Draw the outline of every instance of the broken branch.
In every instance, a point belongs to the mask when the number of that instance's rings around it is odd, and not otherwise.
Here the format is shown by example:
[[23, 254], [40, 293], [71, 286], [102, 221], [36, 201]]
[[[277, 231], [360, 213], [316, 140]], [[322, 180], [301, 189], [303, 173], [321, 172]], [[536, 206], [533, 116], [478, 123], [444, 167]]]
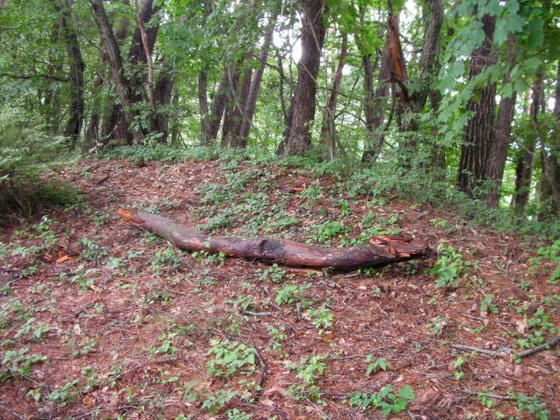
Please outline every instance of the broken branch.
[[176, 223], [164, 217], [141, 211], [121, 208], [117, 211], [127, 224], [149, 231], [169, 241], [179, 248], [188, 251], [204, 251], [214, 253], [223, 253], [229, 256], [239, 257], [292, 266], [318, 267], [325, 268], [329, 267], [341, 270], [349, 270], [364, 267], [382, 266], [393, 263], [425, 257], [431, 253], [429, 247], [425, 244], [400, 235], [394, 236], [376, 236], [370, 239], [368, 243], [357, 246], [342, 248], [327, 248], [277, 239], [267, 238], [210, 237], [187, 226]]

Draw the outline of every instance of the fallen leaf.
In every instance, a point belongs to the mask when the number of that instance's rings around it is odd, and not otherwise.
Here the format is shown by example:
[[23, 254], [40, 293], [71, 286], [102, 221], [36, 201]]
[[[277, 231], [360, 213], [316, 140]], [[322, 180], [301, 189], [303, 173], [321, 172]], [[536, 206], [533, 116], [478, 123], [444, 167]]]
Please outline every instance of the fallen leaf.
[[518, 333], [523, 335], [527, 331], [528, 327], [527, 319], [525, 318], [514, 321], [516, 324], [516, 329]]
[[56, 259], [55, 263], [58, 264], [60, 264], [71, 259], [71, 257], [67, 255], [65, 255], [61, 257], [57, 259]]
[[90, 405], [94, 403], [95, 402], [95, 398], [91, 396], [88, 395], [84, 397], [82, 401], [84, 405]]

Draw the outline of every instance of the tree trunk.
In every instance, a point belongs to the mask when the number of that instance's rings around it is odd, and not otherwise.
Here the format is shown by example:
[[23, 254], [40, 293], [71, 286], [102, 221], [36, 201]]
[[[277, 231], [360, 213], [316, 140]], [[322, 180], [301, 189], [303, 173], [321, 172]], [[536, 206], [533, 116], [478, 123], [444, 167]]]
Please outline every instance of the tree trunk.
[[208, 127], [209, 131], [206, 136], [212, 144], [216, 142], [220, 126], [227, 102], [227, 92], [229, 81], [228, 70], [226, 70], [222, 79], [218, 86], [213, 102]]
[[317, 77], [319, 69], [321, 53], [325, 37], [326, 30], [323, 13], [326, 6], [323, 0], [300, 0], [303, 6], [301, 45], [302, 53], [298, 66], [298, 82], [293, 101], [293, 120], [285, 150], [286, 155], [304, 155], [311, 147], [312, 142], [311, 135], [311, 128], [314, 118], [316, 102]]
[[201, 131], [201, 145], [208, 146], [213, 142], [210, 137], [211, 127], [210, 117], [209, 113], [207, 80], [208, 76], [208, 66], [204, 66], [199, 72], [197, 88]]
[[[245, 111], [247, 104], [253, 73], [253, 69], [250, 67], [244, 71], [242, 82], [240, 84], [239, 88], [234, 97], [233, 124], [231, 131], [230, 130], [231, 135], [229, 143], [231, 147], [245, 148], [247, 144], [247, 138], [243, 138], [241, 135], [241, 128], [246, 118]], [[246, 58], [246, 63], [251, 60], [252, 54], [248, 54]]]
[[[133, 102], [131, 96], [129, 89], [128, 83], [124, 76], [122, 57], [116, 39], [105, 11], [104, 5], [102, 0], [89, 0], [92, 7], [95, 21], [98, 27], [106, 55], [109, 63], [114, 84], [123, 108], [122, 113], [122, 117], [127, 128], [130, 127], [133, 117], [131, 106]], [[134, 130], [133, 137], [138, 141], [142, 140], [143, 136], [142, 132], [138, 130]]]
[[[382, 128], [385, 116], [385, 103], [389, 90], [388, 85], [384, 82], [380, 82], [379, 86], [374, 91], [374, 69], [377, 67], [379, 59], [379, 50], [375, 50], [375, 61], [372, 63], [372, 54], [366, 40], [362, 39], [359, 32], [356, 36], [356, 41], [361, 57], [362, 65], [364, 72], [364, 77], [363, 92], [364, 90], [363, 104], [366, 132], [367, 135], [364, 144], [364, 148], [361, 160], [363, 162], [374, 163], [378, 156], [384, 139], [384, 134]], [[366, 8], [359, 6], [361, 30], [367, 31], [369, 25], [366, 23], [365, 18]], [[381, 33], [377, 33], [379, 38]]]
[[[525, 207], [528, 203], [530, 195], [536, 140], [534, 136], [528, 136], [521, 146], [522, 148], [516, 167], [515, 192], [512, 201], [512, 207], [518, 212], [522, 212]], [[542, 99], [544, 78], [543, 73], [538, 73], [532, 89], [532, 100], [530, 110], [530, 118], [537, 129], [538, 126], [538, 116], [541, 106]]]
[[90, 117], [87, 127], [85, 135], [88, 148], [94, 147], [97, 148], [102, 146], [99, 141], [100, 128], [101, 118], [100, 118], [102, 107], [102, 100], [99, 93], [103, 85], [104, 79], [101, 70], [96, 70], [96, 78], [94, 84], [94, 91], [98, 93], [94, 96], [94, 100]]
[[[149, 103], [150, 103], [150, 110], [153, 118], [155, 118], [156, 108], [156, 104], [154, 84], [154, 71], [152, 57], [152, 52], [154, 47], [157, 27], [156, 28], [152, 27], [150, 29], [153, 34], [152, 39], [149, 39], [147, 32], [144, 27], [143, 17], [138, 4], [138, 0], [135, 0], [135, 6], [137, 25], [138, 30], [140, 34], [141, 42], [143, 49], [145, 60], [148, 72], [147, 79]], [[145, 3], [151, 10], [152, 6], [152, 1], [150, 0]]]
[[[138, 9], [137, 18], [142, 25], [137, 24], [133, 34], [128, 56], [127, 65], [131, 70], [129, 78], [125, 78], [129, 95], [129, 99], [130, 105], [144, 102], [143, 92], [146, 92], [146, 86], [149, 82], [144, 75], [144, 65], [148, 67], [148, 75], [150, 75], [149, 62], [153, 53], [159, 27], [158, 25], [149, 25], [153, 15], [162, 7], [158, 4], [154, 5], [154, 0], [144, 0], [140, 11]], [[109, 130], [109, 139], [133, 139], [138, 142], [143, 139], [144, 135], [159, 125], [155, 111], [150, 112], [149, 120], [145, 121], [138, 115], [141, 119], [136, 123], [140, 126], [134, 130], [129, 129], [132, 118], [128, 121], [127, 116], [131, 111], [126, 112], [116, 109], [124, 104], [115, 104], [111, 114], [115, 119], [108, 121], [113, 123]], [[128, 20], [125, 25], [120, 26], [118, 39], [126, 38], [126, 30], [128, 26]], [[150, 104], [150, 108], [154, 108], [154, 103], [150, 103], [150, 99], [156, 97], [148, 92], [146, 99]], [[152, 68], [152, 87], [154, 77]], [[99, 2], [99, 0], [89, 0], [92, 1]]]
[[375, 236], [370, 239], [367, 244], [344, 248], [326, 248], [277, 239], [261, 238], [252, 239], [229, 237], [210, 237], [200, 233], [184, 225], [178, 224], [164, 217], [140, 211], [120, 208], [117, 213], [129, 224], [147, 230], [168, 240], [181, 249], [192, 251], [204, 251], [214, 253], [223, 253], [229, 256], [239, 257], [271, 263], [278, 263], [293, 266], [300, 266], [326, 268], [332, 268], [340, 270], [349, 270], [365, 267], [382, 266], [393, 263], [425, 257], [430, 254], [429, 248], [426, 244], [400, 236]]
[[234, 135], [235, 121], [235, 101], [239, 85], [239, 81], [241, 74], [240, 63], [236, 62], [228, 67], [227, 71], [228, 81], [228, 87], [226, 91], [226, 99], [222, 132], [221, 147], [224, 148], [231, 146], [231, 141]]
[[[486, 167], [485, 179], [490, 181], [488, 193], [486, 197], [487, 206], [498, 208], [501, 191], [502, 180], [504, 172], [508, 149], [510, 144], [511, 130], [515, 111], [516, 95], [514, 91], [510, 97], [502, 97], [500, 102], [498, 115], [496, 123], [494, 140], [491, 144], [488, 153]], [[510, 36], [508, 43], [508, 62], [510, 70], [506, 73], [503, 82], [504, 86], [512, 81], [510, 72], [515, 64], [514, 41], [514, 37]]]
[[169, 131], [169, 105], [171, 104], [173, 92], [174, 84], [173, 70], [165, 59], [162, 59], [161, 67], [155, 87], [154, 96], [157, 108], [154, 120], [155, 124], [154, 130], [159, 133], [163, 134], [160, 139], [160, 142], [168, 141]]
[[[478, 192], [481, 182], [485, 179], [487, 158], [493, 138], [493, 132], [495, 116], [495, 105], [496, 83], [491, 83], [486, 87], [479, 90], [477, 95], [469, 100], [467, 110], [472, 111], [473, 115], [467, 124], [461, 152], [457, 181], [458, 188], [472, 197], [479, 196]], [[469, 79], [472, 80], [486, 68], [496, 63], [497, 55], [492, 49], [492, 42], [496, 18], [495, 16], [483, 15], [482, 21], [485, 39], [481, 45], [473, 51], [469, 73]]]
[[272, 41], [274, 29], [274, 25], [277, 17], [277, 12], [271, 16], [269, 23], [269, 28], [265, 36], [259, 57], [259, 67], [256, 72], [251, 83], [244, 115], [239, 134], [241, 141], [245, 144], [247, 144], [250, 130], [256, 109], [256, 105], [268, 55]]
[[336, 151], [336, 141], [335, 118], [337, 100], [343, 73], [343, 69], [348, 51], [348, 39], [347, 34], [343, 33], [342, 36], [342, 41], [338, 63], [331, 91], [326, 103], [324, 112], [321, 130], [321, 142], [327, 146], [329, 150], [329, 158], [334, 159]]
[[548, 215], [553, 217], [560, 217], [560, 61], [557, 68], [555, 94], [555, 103], [550, 123], [551, 125], [551, 134], [550, 145], [547, 147], [541, 138], [541, 152], [543, 156], [543, 176], [541, 196], [541, 201]]
[[60, 25], [65, 43], [68, 58], [69, 70], [70, 92], [69, 119], [65, 128], [64, 135], [70, 138], [72, 147], [75, 148], [79, 140], [84, 118], [85, 105], [84, 104], [84, 71], [85, 67], [81, 52], [77, 35], [72, 18], [72, 1], [59, 2], [58, 0], [50, 0], [59, 14]]

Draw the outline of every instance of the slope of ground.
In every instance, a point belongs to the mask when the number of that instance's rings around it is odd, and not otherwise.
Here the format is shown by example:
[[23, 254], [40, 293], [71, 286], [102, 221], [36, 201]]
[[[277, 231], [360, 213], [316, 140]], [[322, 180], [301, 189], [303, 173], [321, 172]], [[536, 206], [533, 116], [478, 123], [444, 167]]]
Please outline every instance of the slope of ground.
[[[558, 283], [548, 281], [552, 265], [538, 255], [536, 245], [518, 238], [468, 224], [426, 204], [419, 205], [387, 197], [367, 196], [367, 186], [292, 168], [253, 165], [242, 161], [185, 162], [171, 165], [152, 161], [140, 167], [129, 161], [86, 160], [58, 175], [84, 191], [84, 202], [75, 208], [48, 212], [39, 220], [26, 220], [1, 232], [0, 417], [8, 418], [226, 418], [230, 419], [289, 418], [413, 418], [436, 419], [463, 418], [559, 418], [559, 347], [515, 361], [512, 353], [544, 343], [558, 334], [560, 296]], [[252, 261], [178, 251], [155, 236], [124, 226], [115, 215], [118, 207], [138, 207], [220, 235], [272, 236], [332, 246], [359, 244], [374, 235], [407, 232], [440, 248], [440, 258], [403, 263], [380, 269], [338, 273], [270, 266]]]

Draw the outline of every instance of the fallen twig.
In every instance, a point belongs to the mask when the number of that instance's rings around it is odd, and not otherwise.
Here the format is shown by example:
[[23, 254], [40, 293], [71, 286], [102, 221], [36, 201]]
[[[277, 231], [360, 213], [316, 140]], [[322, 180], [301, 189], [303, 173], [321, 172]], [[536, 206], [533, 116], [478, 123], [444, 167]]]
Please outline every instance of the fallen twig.
[[456, 344], [450, 344], [451, 347], [461, 350], [473, 351], [484, 354], [494, 357], [501, 357], [502, 355], [501, 353], [494, 351], [479, 348], [471, 346]]
[[14, 417], [16, 419], [26, 420], [25, 419], [25, 417], [10, 409], [7, 404], [0, 402], [0, 410], [2, 410], [8, 413]]
[[246, 310], [239, 310], [240, 313], [244, 315], [254, 316], [258, 317], [263, 316], [273, 316], [274, 314], [274, 312], [254, 312]]
[[495, 399], [508, 400], [515, 400], [515, 398], [510, 396], [504, 396], [497, 394], [481, 392], [475, 392], [458, 388], [456, 388], [456, 390], [469, 395], [476, 396], [483, 396]]
[[531, 349], [516, 353], [514, 357], [517, 359], [522, 359], [530, 356], [536, 353], [547, 350], [552, 349], [552, 348], [560, 343], [560, 336], [557, 336], [552, 340], [547, 343], [541, 345]]

